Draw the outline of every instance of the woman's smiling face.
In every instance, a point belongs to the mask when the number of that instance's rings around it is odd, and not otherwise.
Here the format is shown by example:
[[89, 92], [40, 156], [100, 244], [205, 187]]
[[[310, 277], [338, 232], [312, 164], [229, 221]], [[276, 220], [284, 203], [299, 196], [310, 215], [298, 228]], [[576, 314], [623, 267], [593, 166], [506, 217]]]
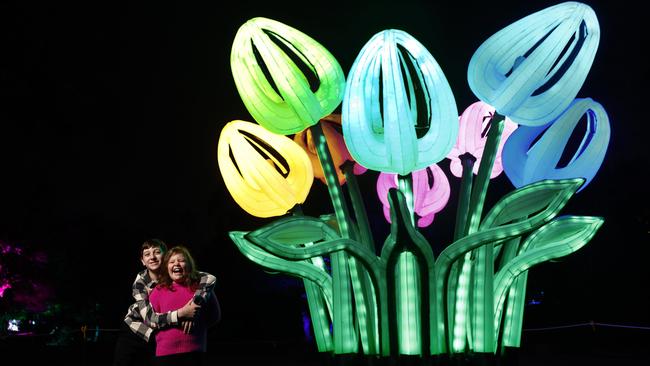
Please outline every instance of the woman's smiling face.
[[181, 253], [176, 253], [171, 255], [168, 261], [167, 266], [168, 272], [171, 279], [175, 282], [183, 282], [188, 274], [188, 265], [185, 256]]

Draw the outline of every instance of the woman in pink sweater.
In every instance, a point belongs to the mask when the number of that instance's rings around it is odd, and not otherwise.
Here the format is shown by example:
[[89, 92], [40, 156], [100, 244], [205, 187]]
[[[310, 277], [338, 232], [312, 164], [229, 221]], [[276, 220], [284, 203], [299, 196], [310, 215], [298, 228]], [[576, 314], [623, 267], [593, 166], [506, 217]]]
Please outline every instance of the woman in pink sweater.
[[[207, 298], [195, 297], [193, 301], [202, 305], [199, 315], [195, 317], [194, 326], [190, 332], [185, 333], [182, 327], [172, 327], [157, 331], [156, 336], [156, 364], [160, 366], [202, 365], [206, 364], [207, 338], [207, 331], [209, 327], [217, 323], [220, 319], [220, 307], [214, 291], [207, 294]], [[180, 308], [192, 299], [200, 281], [200, 276], [196, 269], [194, 261], [187, 248], [180, 246], [176, 246], [164, 254], [163, 265], [166, 269], [154, 290], [150, 293], [150, 301], [155, 311], [160, 313]]]

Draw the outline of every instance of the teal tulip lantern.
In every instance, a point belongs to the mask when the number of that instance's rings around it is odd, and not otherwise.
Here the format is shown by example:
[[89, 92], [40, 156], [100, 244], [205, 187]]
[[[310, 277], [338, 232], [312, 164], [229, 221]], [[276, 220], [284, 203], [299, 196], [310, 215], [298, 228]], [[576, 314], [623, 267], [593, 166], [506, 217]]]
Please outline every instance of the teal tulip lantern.
[[[343, 134], [350, 153], [362, 166], [373, 170], [404, 175], [424, 168], [443, 159], [455, 142], [458, 130], [456, 105], [452, 91], [441, 69], [433, 57], [421, 43], [404, 31], [392, 29], [383, 31], [373, 36], [360, 51], [350, 71], [343, 101]], [[421, 106], [416, 103], [415, 87], [423, 91], [424, 99]]]
[[496, 108], [497, 112], [508, 117], [520, 125], [533, 126], [545, 125], [564, 111], [574, 99], [585, 80], [594, 59], [600, 38], [599, 24], [595, 13], [592, 8], [585, 4], [577, 2], [564, 2], [529, 15], [499, 31], [482, 43], [470, 60], [468, 71], [468, 82], [471, 89], [478, 98]]

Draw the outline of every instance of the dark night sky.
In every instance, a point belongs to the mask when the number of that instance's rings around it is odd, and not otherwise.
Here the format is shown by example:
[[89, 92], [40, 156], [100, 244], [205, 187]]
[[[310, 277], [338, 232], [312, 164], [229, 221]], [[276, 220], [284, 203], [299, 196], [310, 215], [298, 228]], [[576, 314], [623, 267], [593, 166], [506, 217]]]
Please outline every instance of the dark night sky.
[[[360, 48], [376, 33], [389, 27], [404, 30], [423, 43], [438, 61], [451, 85], [460, 112], [476, 100], [466, 82], [466, 69], [473, 52], [487, 37], [514, 21], [558, 2], [538, 1], [452, 2], [443, 6], [434, 1], [306, 2], [299, 6], [241, 0], [224, 7], [223, 2], [143, 5], [135, 1], [127, 5], [93, 2], [64, 5], [54, 2], [43, 5], [2, 3], [1, 8], [0, 117], [0, 241], [46, 251], [51, 263], [44, 277], [56, 288], [57, 300], [79, 306], [101, 303], [104, 328], [117, 328], [130, 302], [130, 284], [139, 266], [137, 249], [144, 239], [158, 237], [172, 244], [185, 244], [193, 251], [201, 268], [219, 277], [218, 291], [224, 311], [224, 339], [300, 337], [301, 288], [295, 279], [268, 274], [244, 258], [226, 236], [229, 230], [252, 230], [271, 220], [254, 219], [236, 205], [223, 185], [216, 162], [216, 142], [222, 125], [237, 118], [252, 121], [236, 90], [229, 66], [230, 45], [239, 26], [251, 17], [263, 16], [289, 24], [316, 39], [336, 57], [347, 74]], [[586, 1], [598, 14], [602, 38], [594, 63], [578, 97], [591, 97], [607, 108], [613, 134], [604, 163], [591, 185], [573, 199], [562, 213], [605, 217], [605, 224], [587, 247], [555, 263], [545, 263], [530, 271], [529, 294], [544, 292], [545, 302], [526, 313], [529, 326], [576, 323], [590, 320], [649, 326], [648, 206], [647, 183], [648, 154], [645, 87], [648, 81], [647, 59], [640, 56], [649, 42], [640, 13], [618, 1]], [[437, 252], [451, 239], [459, 179], [451, 177], [452, 200], [425, 232]], [[304, 207], [306, 214], [317, 215], [331, 211], [324, 186], [317, 180]], [[513, 188], [503, 174], [490, 185], [488, 203]], [[366, 198], [378, 234], [387, 230], [374, 194]], [[373, 193], [375, 172], [360, 177], [361, 183]]]

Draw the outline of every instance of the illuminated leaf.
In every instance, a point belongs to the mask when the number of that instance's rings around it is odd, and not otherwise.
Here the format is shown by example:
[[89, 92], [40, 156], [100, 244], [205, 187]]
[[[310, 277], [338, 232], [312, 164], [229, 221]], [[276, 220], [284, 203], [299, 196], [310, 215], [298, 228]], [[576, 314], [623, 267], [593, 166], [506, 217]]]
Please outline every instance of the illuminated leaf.
[[528, 237], [522, 245], [519, 255], [506, 264], [497, 273], [494, 280], [495, 296], [495, 325], [498, 326], [507, 290], [518, 275], [526, 271], [531, 267], [542, 262], [568, 255], [578, 250], [590, 241], [604, 222], [603, 218], [583, 216], [564, 216], [556, 219], [538, 229]]
[[312, 264], [304, 261], [291, 261], [280, 258], [262, 249], [245, 238], [248, 232], [233, 231], [229, 233], [231, 239], [242, 253], [250, 260], [266, 268], [309, 280], [317, 284], [323, 293], [327, 302], [331, 304], [332, 300], [332, 279], [328, 273]]
[[565, 179], [563, 180], [545, 180], [530, 184], [515, 190], [501, 198], [488, 213], [481, 224], [481, 229], [491, 228], [517, 220], [529, 217], [531, 215], [536, 214], [536, 219], [550, 220], [560, 211], [580, 186], [584, 183], [584, 179]]

